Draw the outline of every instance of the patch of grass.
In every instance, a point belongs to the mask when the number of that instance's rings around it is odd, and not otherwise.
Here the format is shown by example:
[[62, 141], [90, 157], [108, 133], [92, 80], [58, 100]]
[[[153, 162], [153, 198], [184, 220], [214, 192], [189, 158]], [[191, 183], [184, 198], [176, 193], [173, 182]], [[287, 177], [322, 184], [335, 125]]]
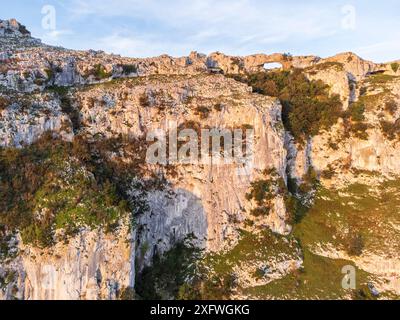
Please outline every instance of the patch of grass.
[[368, 83], [371, 85], [383, 85], [393, 81], [399, 77], [391, 75], [383, 74], [375, 74], [370, 76], [369, 76], [366, 81]]
[[[400, 237], [394, 226], [400, 224], [400, 218], [398, 214], [400, 207], [400, 180], [387, 180], [374, 190], [370, 186], [359, 184], [354, 184], [344, 189], [339, 190], [319, 188], [314, 205], [300, 223], [294, 226], [293, 236], [298, 240], [302, 247], [304, 263], [303, 268], [280, 279], [263, 286], [244, 289], [242, 292], [253, 298], [264, 299], [274, 298], [279, 299], [369, 299], [373, 298], [368, 288], [367, 283], [374, 279], [374, 276], [356, 267], [356, 291], [342, 289], [342, 280], [344, 276], [342, 272], [343, 267], [349, 265], [355, 266], [353, 262], [347, 260], [333, 259], [316, 255], [312, 250], [318, 245], [324, 246], [331, 243], [337, 249], [346, 251], [353, 256], [363, 255], [364, 250], [373, 253], [381, 254], [382, 250], [390, 255], [390, 252], [398, 252]], [[389, 296], [393, 298], [390, 293], [382, 293], [381, 296]], [[381, 190], [379, 195], [377, 190]]]
[[[344, 266], [351, 265], [355, 266], [351, 262], [343, 260], [334, 260], [316, 255], [305, 249], [304, 254], [304, 264], [302, 269], [286, 276], [281, 279], [275, 280], [265, 286], [255, 287], [244, 290], [244, 293], [249, 295], [254, 298], [265, 299], [273, 298], [278, 299], [343, 299], [350, 295], [351, 291], [342, 288], [342, 280], [344, 275], [341, 271]], [[358, 288], [361, 288], [367, 281], [368, 274], [356, 268], [356, 283]]]
[[319, 71], [326, 70], [332, 68], [339, 72], [344, 70], [344, 65], [341, 63], [331, 61], [333, 62], [326, 62], [317, 64], [309, 68], [313, 70], [314, 71]]
[[[382, 250], [382, 245], [387, 242], [390, 237], [400, 241], [399, 237], [395, 230], [390, 226], [400, 223], [400, 217], [396, 214], [399, 212], [400, 204], [399, 196], [400, 192], [400, 180], [394, 180], [392, 181], [388, 180], [373, 189], [369, 186], [361, 184], [353, 184], [344, 189], [338, 190], [331, 190], [319, 188], [314, 204], [300, 224], [295, 226], [295, 235], [302, 240], [302, 244], [306, 247], [312, 247], [320, 242], [322, 244], [331, 243], [336, 247], [346, 250], [352, 242], [357, 246], [362, 243], [360, 246], [371, 252], [375, 250]], [[400, 250], [400, 245], [395, 244], [395, 246], [387, 249], [389, 250]], [[379, 194], [377, 190], [382, 190]]]

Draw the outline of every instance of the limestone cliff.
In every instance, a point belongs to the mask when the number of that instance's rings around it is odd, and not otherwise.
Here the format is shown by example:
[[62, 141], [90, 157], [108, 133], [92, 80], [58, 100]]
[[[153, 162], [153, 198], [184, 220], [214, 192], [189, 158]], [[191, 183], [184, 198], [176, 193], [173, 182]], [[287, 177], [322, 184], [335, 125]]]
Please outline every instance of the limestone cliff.
[[[286, 54], [260, 54], [244, 57], [232, 57], [217, 52], [207, 56], [193, 51], [188, 57], [174, 58], [167, 55], [144, 59], [127, 58], [94, 51], [75, 51], [44, 45], [15, 20], [0, 21], [0, 146], [11, 161], [14, 150], [24, 150], [49, 132], [58, 139], [69, 142], [85, 141], [90, 145], [107, 141], [115, 144], [109, 149], [91, 151], [91, 159], [82, 168], [91, 188], [94, 183], [91, 177], [110, 171], [108, 178], [119, 177], [116, 181], [131, 209], [130, 218], [123, 217], [111, 233], [100, 226], [79, 225], [69, 237], [59, 238], [68, 229], [60, 217], [51, 228], [52, 245], [42, 246], [23, 242], [23, 229], [7, 227], [10, 212], [1, 212], [0, 234], [2, 245], [0, 253], [0, 299], [116, 299], [132, 288], [144, 269], [152, 265], [154, 256], [161, 256], [189, 237], [195, 247], [203, 249], [205, 267], [209, 274], [231, 284], [230, 298], [352, 298], [340, 289], [341, 261], [356, 265], [363, 283], [378, 289], [384, 299], [400, 294], [398, 265], [399, 205], [396, 201], [398, 194], [398, 120], [400, 116], [400, 88], [398, 63], [374, 64], [349, 52], [325, 59], [313, 56], [296, 57]], [[343, 113], [331, 127], [309, 137], [302, 145], [284, 124], [280, 99], [257, 93], [247, 84], [234, 80], [234, 76], [266, 72], [263, 65], [277, 61], [288, 74], [299, 68], [309, 80], [320, 80], [327, 84], [331, 95], [338, 94]], [[168, 133], [175, 127], [193, 129], [251, 129], [254, 133], [254, 142], [250, 151], [251, 165], [219, 162], [219, 156], [214, 155], [203, 163], [170, 163], [166, 166], [146, 163], [142, 155], [147, 134], [157, 130]], [[47, 190], [34, 197], [40, 205], [32, 213], [37, 225], [47, 219], [45, 214], [58, 211], [49, 205], [54, 200]], [[261, 196], [268, 190], [269, 212], [265, 215], [254, 214], [262, 199], [250, 199], [249, 191], [261, 186]], [[293, 182], [300, 190], [312, 168], [319, 187], [313, 186], [305, 193], [293, 191]], [[338, 273], [334, 288], [321, 289], [321, 284], [309, 274], [320, 274], [328, 278]], [[84, 152], [73, 144], [78, 151], [69, 151], [67, 159], [56, 158], [56, 165], [74, 162]], [[63, 191], [73, 189], [75, 175], [56, 179]], [[357, 247], [357, 236], [363, 237], [363, 252], [346, 252], [347, 239]], [[123, 183], [118, 169], [126, 164], [135, 177]], [[79, 212], [84, 193], [72, 201]], [[378, 266], [389, 260], [394, 267], [387, 271]], [[297, 222], [295, 216], [307, 206], [307, 213]], [[99, 168], [100, 158], [112, 168]], [[361, 214], [366, 210], [372, 213], [367, 217]], [[281, 288], [292, 288], [283, 293]]]

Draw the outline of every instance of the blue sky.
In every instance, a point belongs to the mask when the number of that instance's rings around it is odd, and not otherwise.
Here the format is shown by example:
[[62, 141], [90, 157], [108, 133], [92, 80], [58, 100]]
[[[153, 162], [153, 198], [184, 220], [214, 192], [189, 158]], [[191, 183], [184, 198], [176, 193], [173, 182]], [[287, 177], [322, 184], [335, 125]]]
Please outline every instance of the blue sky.
[[[258, 0], [115, 0], [111, 1], [91, 0], [18, 0], [16, 1], [2, 1], [0, 19], [16, 18], [28, 27], [32, 34], [47, 43], [74, 49], [93, 49], [136, 57], [156, 56], [164, 53], [176, 56], [186, 55], [193, 50], [205, 53], [219, 51], [233, 55], [244, 55], [256, 53], [290, 52], [295, 55], [315, 54], [324, 57], [347, 51], [352, 51], [367, 59], [382, 62], [400, 59], [400, 0], [382, 0], [378, 1], [362, 0], [299, 1], [293, 0], [280, 1]], [[49, 16], [41, 12], [45, 5], [55, 6], [55, 28], [43, 23]]]

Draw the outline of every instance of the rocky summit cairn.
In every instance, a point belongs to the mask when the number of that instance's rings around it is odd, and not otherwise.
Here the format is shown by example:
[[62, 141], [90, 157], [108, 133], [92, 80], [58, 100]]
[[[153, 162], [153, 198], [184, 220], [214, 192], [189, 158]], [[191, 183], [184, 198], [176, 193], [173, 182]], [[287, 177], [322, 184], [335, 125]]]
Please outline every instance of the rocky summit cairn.
[[7, 37], [30, 37], [31, 33], [27, 30], [25, 26], [21, 24], [15, 19], [12, 19], [8, 20], [0, 20], [0, 36]]

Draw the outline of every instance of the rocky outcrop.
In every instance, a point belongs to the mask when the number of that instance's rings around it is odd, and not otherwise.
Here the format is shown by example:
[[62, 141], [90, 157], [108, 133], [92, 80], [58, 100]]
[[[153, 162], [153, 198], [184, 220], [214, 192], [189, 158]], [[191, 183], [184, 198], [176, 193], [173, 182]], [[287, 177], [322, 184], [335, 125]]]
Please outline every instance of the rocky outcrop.
[[130, 231], [126, 226], [113, 235], [106, 235], [100, 230], [95, 231], [83, 230], [76, 237], [69, 239], [67, 243], [61, 242], [49, 249], [41, 249], [20, 244], [18, 257], [11, 263], [0, 268], [0, 273], [12, 275], [12, 280], [0, 292], [0, 298], [7, 299], [14, 298], [28, 300], [84, 300], [117, 299], [119, 294], [125, 289], [134, 287], [135, 268], [134, 243], [131, 239]]
[[[262, 178], [264, 169], [274, 168], [285, 180], [286, 164], [286, 153], [283, 143], [284, 132], [281, 117], [281, 106], [275, 99], [253, 94], [249, 87], [220, 75], [206, 75], [157, 77], [152, 79], [122, 80], [113, 84], [102, 84], [81, 90], [73, 90], [67, 95], [70, 104], [80, 115], [80, 134], [89, 137], [101, 135], [109, 138], [121, 135], [140, 138], [156, 129], [166, 132], [176, 126], [184, 126], [188, 123], [201, 125], [206, 121], [208, 128], [254, 130], [254, 145], [249, 166], [238, 163], [228, 164], [220, 163], [218, 157], [210, 159], [203, 164], [174, 164], [174, 174], [164, 174], [169, 185], [164, 189], [139, 195], [148, 207], [135, 218], [138, 228], [135, 235], [137, 250], [130, 246], [124, 249], [125, 234], [105, 241], [101, 234], [84, 232], [72, 240], [68, 246], [60, 244], [49, 251], [20, 247], [27, 255], [22, 255], [13, 264], [19, 272], [18, 296], [28, 299], [74, 299], [115, 298], [118, 290], [131, 284], [128, 280], [136, 269], [129, 269], [128, 251], [137, 258], [137, 270], [151, 263], [154, 254], [165, 252], [178, 242], [192, 236], [195, 245], [208, 251], [217, 251], [232, 248], [240, 238], [239, 233], [246, 221], [253, 220], [254, 227], [271, 228], [274, 232], [287, 234], [291, 231], [285, 205], [282, 197], [275, 197], [269, 219], [256, 219], [249, 214], [253, 206], [245, 197], [252, 182]], [[19, 146], [32, 143], [48, 130], [56, 131], [66, 139], [73, 139], [73, 124], [68, 114], [62, 111], [59, 97], [49, 93], [42, 101], [33, 98], [30, 105], [21, 106], [22, 102], [6, 107], [2, 114], [3, 134], [3, 146]], [[95, 282], [98, 268], [103, 276], [104, 281], [100, 283]], [[139, 189], [137, 185], [132, 188], [133, 201]], [[41, 284], [50, 281], [49, 288], [43, 288]], [[43, 261], [37, 262], [38, 257], [43, 257]], [[153, 171], [150, 165], [147, 172]]]
[[[307, 167], [303, 164], [309, 162], [319, 173], [331, 168], [338, 173], [353, 169], [374, 172], [388, 176], [396, 176], [400, 169], [397, 159], [400, 155], [398, 151], [398, 140], [388, 138], [382, 127], [382, 120], [395, 123], [400, 115], [398, 110], [392, 115], [385, 110], [385, 105], [390, 102], [399, 105], [399, 96], [400, 84], [397, 78], [387, 78], [385, 86], [385, 93], [375, 90], [368, 77], [356, 84], [366, 92], [361, 98], [359, 92], [354, 99], [350, 96], [345, 100], [344, 107], [348, 106], [348, 102], [362, 100], [365, 108], [364, 114], [367, 138], [362, 138], [352, 135], [348, 136], [346, 126], [342, 119], [327, 132], [322, 133], [310, 139], [308, 151], [301, 151], [295, 159], [296, 164], [292, 166], [295, 176], [299, 177], [306, 172]], [[331, 85], [332, 90], [344, 97], [351, 92], [347, 87], [340, 85], [340, 80], [346, 71], [338, 71], [337, 76], [337, 85]], [[332, 77], [336, 72], [323, 70], [316, 75], [310, 77], [325, 80], [328, 84], [336, 78]]]
[[[138, 136], [148, 132], [160, 129], [165, 133], [174, 126], [185, 126], [185, 123], [201, 123], [206, 120], [208, 128], [240, 129], [244, 126], [254, 129], [255, 141], [252, 166], [244, 172], [238, 164], [220, 164], [216, 158], [202, 164], [176, 165], [177, 177], [167, 177], [173, 186], [173, 190], [151, 195], [148, 200], [152, 208], [140, 220], [146, 231], [141, 242], [154, 253], [155, 247], [162, 252], [174, 242], [192, 233], [196, 236], [201, 247], [205, 247], [210, 250], [218, 250], [234, 244], [238, 238], [237, 229], [241, 224], [235, 225], [231, 221], [242, 222], [250, 217], [244, 211], [250, 211], [250, 207], [245, 198], [245, 194], [249, 191], [251, 181], [257, 180], [265, 169], [274, 168], [285, 178], [286, 154], [283, 144], [284, 133], [281, 118], [281, 106], [275, 99], [253, 95], [246, 86], [220, 76], [194, 76], [181, 80], [172, 76], [167, 79], [150, 81], [131, 87], [128, 82], [111, 88], [99, 87], [76, 95], [81, 104], [82, 122], [91, 135], [102, 134], [108, 136], [114, 136], [120, 134]], [[276, 232], [287, 234], [291, 229], [286, 223], [287, 216], [283, 199], [277, 198], [275, 208], [267, 221], [261, 222], [271, 227]], [[202, 120], [195, 109], [199, 105], [208, 110], [207, 117]], [[150, 104], [144, 108], [140, 106], [140, 98], [146, 95]], [[171, 192], [170, 197], [165, 196]]]
[[271, 54], [257, 54], [243, 57], [237, 56], [229, 56], [218, 52], [212, 53], [208, 56], [194, 52], [187, 57], [176, 58], [165, 55], [159, 57], [142, 59], [126, 58], [100, 51], [76, 51], [43, 45], [35, 39], [30, 37], [30, 33], [15, 20], [1, 22], [3, 35], [0, 34], [0, 59], [4, 62], [0, 70], [0, 85], [10, 89], [28, 92], [44, 89], [53, 86], [70, 86], [97, 83], [120, 78], [156, 75], [192, 75], [210, 72], [215, 73], [236, 74], [250, 72], [256, 72], [264, 70], [264, 64], [271, 63], [280, 63], [283, 69], [312, 67], [318, 65], [322, 67], [329, 63], [341, 63], [354, 79], [359, 80], [369, 73], [374, 72], [394, 73], [390, 64], [376, 64], [362, 59], [351, 53], [344, 53], [331, 58], [323, 59], [313, 56], [293, 56], [279, 53]]
[[31, 33], [26, 29], [26, 27], [21, 24], [16, 20], [15, 19], [11, 19], [9, 20], [0, 20], [0, 36], [3, 37], [30, 37]]
[[11, 103], [7, 108], [0, 112], [0, 147], [15, 146], [20, 147], [24, 145], [29, 145], [38, 139], [44, 132], [53, 131], [59, 133], [65, 140], [71, 140], [73, 136], [72, 129], [72, 125], [69, 116], [62, 112], [59, 100], [54, 100], [46, 101], [45, 97], [37, 97], [30, 100]]

